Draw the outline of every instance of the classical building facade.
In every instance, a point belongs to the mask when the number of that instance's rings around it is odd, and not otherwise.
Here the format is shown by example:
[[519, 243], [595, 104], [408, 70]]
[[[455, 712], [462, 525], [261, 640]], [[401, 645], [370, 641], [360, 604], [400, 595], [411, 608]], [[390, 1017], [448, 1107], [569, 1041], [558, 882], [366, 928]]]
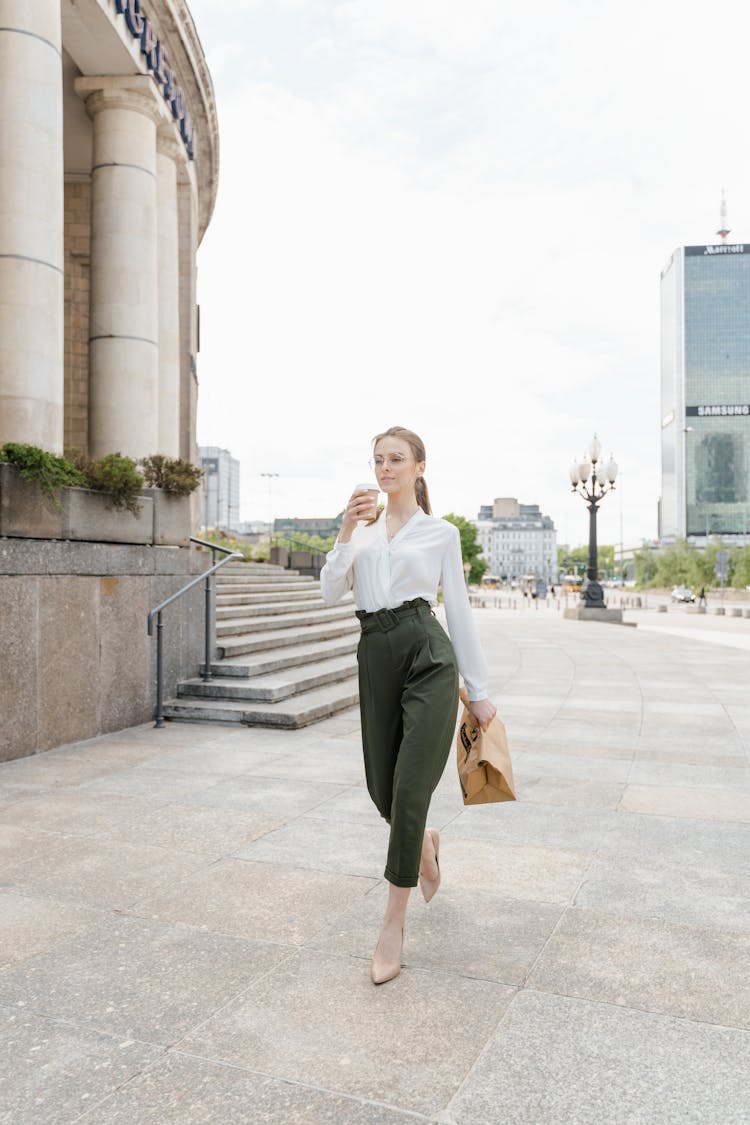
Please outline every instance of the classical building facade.
[[117, 451], [137, 458], [157, 452], [196, 460], [197, 351], [196, 252], [213, 210], [218, 180], [218, 131], [212, 83], [191, 15], [184, 0], [36, 0], [28, 3], [0, 0], [0, 433], [0, 442], [19, 441], [57, 452], [73, 447], [95, 456]]
[[[58, 453], [71, 447], [97, 456], [118, 451], [137, 459], [158, 452], [197, 461], [196, 426], [198, 328], [195, 253], [212, 214], [218, 181], [218, 132], [212, 83], [186, 0], [0, 0], [0, 443], [20, 442]], [[144, 496], [139, 513], [111, 512], [99, 495], [71, 488], [56, 506], [0, 464], [0, 649], [6, 656], [0, 681], [0, 762], [146, 721], [153, 715], [156, 676], [154, 640], [145, 631], [148, 613], [210, 566], [210, 553], [185, 545], [199, 513], [182, 510], [177, 531], [159, 527], [155, 499]], [[170, 694], [180, 679], [198, 675], [204, 641], [203, 592], [197, 585], [166, 610], [164, 684]]]
[[750, 536], [750, 245], [723, 242], [716, 245], [678, 247], [661, 276], [661, 494], [658, 529], [661, 538], [687, 537], [704, 544], [712, 534], [740, 541]]
[[475, 522], [478, 542], [490, 569], [489, 573], [508, 583], [531, 575], [553, 585], [557, 582], [556, 533], [552, 519], [542, 514], [538, 505], [519, 504], [516, 498], [496, 498], [492, 505], [483, 505]]

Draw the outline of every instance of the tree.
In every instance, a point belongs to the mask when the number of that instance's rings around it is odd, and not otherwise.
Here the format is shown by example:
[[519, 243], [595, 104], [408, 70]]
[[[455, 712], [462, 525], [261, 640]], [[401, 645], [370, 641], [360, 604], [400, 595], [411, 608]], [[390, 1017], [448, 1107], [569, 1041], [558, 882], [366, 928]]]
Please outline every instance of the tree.
[[747, 546], [734, 548], [731, 553], [730, 558], [730, 575], [732, 580], [732, 584], [736, 588], [750, 587], [750, 545], [745, 545]]
[[[564, 570], [570, 566], [572, 573], [585, 574], [588, 564], [588, 546], [582, 546], [571, 549], [566, 546], [558, 547], [558, 568]], [[603, 574], [613, 574], [615, 569], [615, 546], [603, 544], [598, 546], [597, 556], [599, 572]]]
[[469, 582], [475, 584], [481, 582], [482, 577], [488, 568], [488, 564], [484, 559], [480, 558], [481, 550], [476, 537], [476, 526], [465, 518], [451, 513], [442, 518], [458, 527], [461, 542], [462, 560], [471, 564], [471, 569], [469, 573]]

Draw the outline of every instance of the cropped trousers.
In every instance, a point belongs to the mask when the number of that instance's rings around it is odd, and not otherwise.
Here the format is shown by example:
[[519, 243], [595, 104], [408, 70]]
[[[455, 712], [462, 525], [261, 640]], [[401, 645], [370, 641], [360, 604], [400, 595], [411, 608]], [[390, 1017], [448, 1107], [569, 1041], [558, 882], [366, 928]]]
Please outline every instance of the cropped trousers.
[[458, 673], [452, 643], [425, 600], [416, 599], [393, 610], [381, 610], [374, 613], [357, 612], [363, 630], [357, 651], [364, 760], [368, 791], [379, 812], [391, 826], [385, 878], [398, 887], [414, 887], [418, 882], [422, 845], [431, 796], [444, 770], [456, 726], [458, 698]]

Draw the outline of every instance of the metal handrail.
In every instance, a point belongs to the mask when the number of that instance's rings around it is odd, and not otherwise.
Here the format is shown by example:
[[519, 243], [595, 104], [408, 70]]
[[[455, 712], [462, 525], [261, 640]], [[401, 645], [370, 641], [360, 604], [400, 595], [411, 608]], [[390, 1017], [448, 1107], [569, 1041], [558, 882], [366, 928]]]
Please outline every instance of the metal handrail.
[[[211, 550], [213, 565], [149, 612], [147, 627], [148, 635], [153, 636], [155, 619], [157, 642], [157, 675], [155, 728], [165, 727], [163, 706], [163, 632], [162, 611], [185, 593], [200, 583], [205, 582], [204, 659], [202, 677], [205, 682], [212, 681], [212, 646], [211, 613], [212, 575], [233, 558], [243, 558], [242, 554], [214, 543], [190, 536], [190, 541]], [[216, 563], [214, 562], [217, 550], [227, 556]]]

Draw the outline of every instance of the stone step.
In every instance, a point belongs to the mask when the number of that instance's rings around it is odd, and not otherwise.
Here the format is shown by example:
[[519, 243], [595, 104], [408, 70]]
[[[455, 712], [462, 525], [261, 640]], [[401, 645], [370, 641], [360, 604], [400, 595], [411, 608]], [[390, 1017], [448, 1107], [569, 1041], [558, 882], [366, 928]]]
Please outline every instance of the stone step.
[[241, 678], [221, 678], [207, 683], [199, 678], [187, 680], [178, 684], [178, 697], [183, 698], [191, 697], [250, 701], [255, 702], [276, 702], [320, 687], [327, 684], [339, 682], [357, 675], [357, 663], [355, 658], [350, 654], [263, 675]]
[[268, 632], [249, 633], [217, 638], [218, 655], [222, 659], [253, 653], [262, 653], [266, 651], [300, 645], [307, 645], [344, 636], [358, 636], [360, 632], [359, 622], [351, 612], [344, 616], [327, 620], [324, 624], [314, 625], [294, 630], [281, 628]]
[[352, 603], [330, 607], [326, 607], [321, 603], [321, 607], [301, 612], [293, 612], [282, 614], [265, 614], [254, 617], [249, 614], [228, 620], [218, 620], [216, 624], [217, 644], [228, 636], [245, 635], [257, 632], [267, 632], [273, 630], [282, 630], [296, 631], [307, 626], [323, 624], [344, 618], [351, 621], [359, 628], [359, 624], [354, 614]]
[[228, 605], [245, 603], [250, 604], [256, 604], [265, 600], [269, 601], [307, 599], [315, 594], [317, 587], [308, 585], [298, 587], [290, 583], [288, 586], [263, 585], [258, 587], [230, 586], [223, 588], [217, 587], [217, 604]]
[[214, 721], [294, 729], [306, 726], [355, 705], [358, 701], [358, 689], [356, 677], [351, 678], [306, 692], [275, 703], [254, 703], [239, 701], [190, 698], [172, 700], [166, 703], [164, 709], [166, 718], [193, 721]]
[[316, 598], [297, 602], [291, 601], [272, 602], [264, 601], [257, 604], [248, 604], [244, 602], [238, 605], [217, 605], [216, 614], [217, 623], [245, 619], [268, 616], [277, 616], [311, 612], [326, 608], [325, 604], [319, 594]]
[[250, 562], [233, 560], [227, 564], [227, 569], [233, 572], [250, 574], [259, 573], [266, 574], [279, 573], [283, 574], [288, 573], [297, 573], [277, 564], [264, 563], [258, 562]]
[[311, 576], [302, 576], [296, 571], [283, 571], [271, 574], [233, 574], [223, 570], [217, 572], [217, 589], [222, 586], [239, 585], [245, 585], [258, 587], [267, 584], [272, 584], [274, 588], [286, 587], [288, 585], [317, 585], [317, 580]]
[[322, 660], [356, 653], [360, 634], [358, 630], [327, 640], [319, 640], [313, 643], [297, 644], [264, 652], [252, 653], [230, 657], [214, 662], [211, 667], [213, 677], [245, 678], [302, 666]]

